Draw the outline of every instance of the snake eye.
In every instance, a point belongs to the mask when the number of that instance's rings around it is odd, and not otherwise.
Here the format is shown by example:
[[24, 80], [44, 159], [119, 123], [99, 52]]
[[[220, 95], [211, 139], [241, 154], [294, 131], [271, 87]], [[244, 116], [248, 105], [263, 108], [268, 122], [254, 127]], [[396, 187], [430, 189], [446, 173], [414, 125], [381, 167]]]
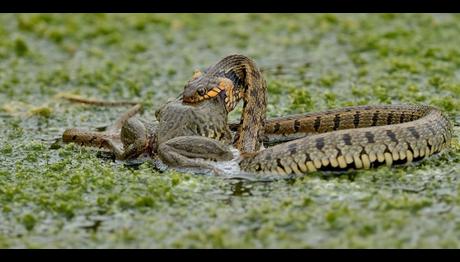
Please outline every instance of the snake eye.
[[198, 95], [200, 96], [204, 96], [206, 94], [206, 90], [203, 88], [199, 88], [197, 91]]

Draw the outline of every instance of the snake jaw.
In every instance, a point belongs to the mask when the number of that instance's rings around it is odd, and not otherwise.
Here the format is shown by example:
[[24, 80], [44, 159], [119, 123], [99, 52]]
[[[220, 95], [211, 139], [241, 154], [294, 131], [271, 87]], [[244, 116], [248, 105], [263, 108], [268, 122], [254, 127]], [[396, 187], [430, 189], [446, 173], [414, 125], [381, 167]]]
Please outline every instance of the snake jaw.
[[[194, 104], [206, 99], [206, 95], [207, 91], [205, 89], [204, 95], [203, 95], [198, 94], [201, 93], [204, 88], [202, 87], [191, 87], [189, 82], [184, 88], [184, 91], [182, 97], [182, 101], [187, 104]], [[199, 91], [200, 89], [200, 93]]]
[[[218, 85], [211, 87], [204, 87], [202, 86], [194, 88], [190, 88], [190, 86], [186, 86], [184, 90], [183, 97], [183, 102], [189, 104], [195, 104], [200, 102], [204, 100], [210, 99], [216, 97], [220, 97], [225, 103], [225, 107], [229, 113], [235, 106], [237, 101], [234, 100], [238, 97], [233, 94], [234, 90], [234, 84], [230, 79], [222, 77], [218, 77]], [[195, 77], [192, 81], [196, 79]]]
[[190, 96], [185, 96], [184, 94], [183, 98], [183, 102], [186, 104], [193, 104], [203, 101], [205, 98], [205, 96], [194, 96], [196, 95]]

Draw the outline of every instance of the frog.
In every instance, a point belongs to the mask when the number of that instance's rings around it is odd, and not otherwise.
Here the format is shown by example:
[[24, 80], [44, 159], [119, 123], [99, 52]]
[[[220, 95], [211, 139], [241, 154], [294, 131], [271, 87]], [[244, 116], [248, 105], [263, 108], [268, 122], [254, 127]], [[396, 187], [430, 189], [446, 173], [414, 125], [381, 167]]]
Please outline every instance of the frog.
[[75, 128], [65, 130], [62, 137], [64, 143], [76, 143], [81, 145], [108, 149], [115, 155], [116, 160], [126, 160], [135, 159], [143, 155], [158, 160], [172, 168], [191, 168], [197, 170], [204, 170], [219, 172], [212, 162], [229, 161], [234, 158], [234, 152], [231, 147], [232, 135], [227, 120], [227, 112], [222, 100], [218, 99], [207, 100], [195, 105], [183, 103], [181, 99], [173, 99], [168, 101], [155, 111], [156, 121], [148, 121], [137, 116], [142, 109], [140, 104], [133, 106], [118, 118], [115, 123], [102, 132], [96, 132]]
[[[163, 104], [155, 113], [156, 122], [149, 122], [135, 116], [142, 110], [141, 104], [136, 104], [119, 118], [104, 132], [94, 132], [73, 128], [65, 130], [62, 137], [65, 143], [75, 142], [85, 146], [95, 146], [105, 148], [113, 152], [117, 160], [126, 160], [135, 159], [143, 155], [159, 160], [170, 167], [210, 169], [218, 172], [210, 162], [229, 161], [234, 157], [235, 149], [243, 155], [248, 156], [258, 151], [261, 147], [264, 133], [267, 89], [265, 80], [255, 62], [248, 57], [236, 53], [225, 57], [212, 66], [202, 71], [197, 69], [186, 83], [183, 92], [177, 97]], [[239, 123], [228, 124], [228, 115], [240, 101], [244, 101], [243, 114]], [[72, 97], [63, 97], [75, 102], [99, 105], [113, 105], [113, 103], [86, 99], [76, 99]], [[200, 99], [201, 95], [212, 99]], [[130, 103], [119, 103], [125, 105]]]

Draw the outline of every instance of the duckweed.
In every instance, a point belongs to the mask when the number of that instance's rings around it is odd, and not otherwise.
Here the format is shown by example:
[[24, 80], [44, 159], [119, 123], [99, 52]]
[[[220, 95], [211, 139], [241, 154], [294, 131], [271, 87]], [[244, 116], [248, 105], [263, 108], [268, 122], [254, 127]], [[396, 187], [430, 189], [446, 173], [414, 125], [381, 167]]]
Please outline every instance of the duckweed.
[[[263, 247], [302, 248], [460, 248], [460, 145], [459, 141], [460, 85], [459, 64], [460, 16], [452, 14], [1, 14], [0, 19], [0, 187], [0, 248], [87, 248], [108, 247], [163, 248], [168, 247], [191, 248], [259, 248]], [[114, 160], [107, 154], [73, 144], [63, 145], [59, 140], [65, 128], [76, 127], [94, 130], [108, 126], [127, 108], [106, 108], [68, 103], [58, 98], [56, 94], [67, 93], [107, 100], [137, 100], [146, 104], [145, 118], [152, 120], [154, 111], [170, 98], [177, 96], [196, 68], [204, 69], [230, 53], [241, 53], [254, 58], [266, 77], [269, 93], [268, 116], [318, 111], [343, 106], [370, 104], [424, 103], [441, 107], [454, 123], [454, 138], [450, 150], [421, 162], [394, 168], [383, 167], [364, 171], [349, 170], [339, 174], [317, 172], [304, 177], [266, 182], [228, 180], [213, 176], [156, 170], [150, 161], [136, 167]], [[230, 117], [237, 120], [241, 105]]]

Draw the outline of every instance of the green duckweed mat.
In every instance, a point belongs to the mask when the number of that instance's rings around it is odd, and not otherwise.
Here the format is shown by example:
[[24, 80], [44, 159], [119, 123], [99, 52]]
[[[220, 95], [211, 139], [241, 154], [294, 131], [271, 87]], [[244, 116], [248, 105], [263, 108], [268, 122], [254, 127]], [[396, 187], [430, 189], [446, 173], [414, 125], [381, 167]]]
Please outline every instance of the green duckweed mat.
[[[65, 14], [1, 14], [0, 23], [0, 248], [339, 248], [460, 248], [460, 145], [458, 141], [460, 117], [460, 16], [449, 14], [165, 14]], [[92, 149], [55, 143], [67, 127], [92, 128], [109, 125], [125, 108], [105, 108], [73, 104], [56, 97], [60, 92], [107, 100], [138, 100], [146, 105], [145, 118], [154, 117], [152, 112], [169, 98], [177, 96], [196, 68], [205, 68], [232, 52], [251, 56], [263, 70], [269, 89], [269, 117], [352, 105], [406, 103], [422, 103], [434, 105], [445, 111], [455, 125], [452, 149], [414, 165], [391, 168], [383, 167], [365, 171], [348, 171], [341, 175], [316, 173], [299, 178], [265, 183], [222, 179], [217, 177], [174, 172], [156, 172], [148, 162], [135, 168], [111, 160]], [[235, 120], [242, 108], [230, 115]]]

